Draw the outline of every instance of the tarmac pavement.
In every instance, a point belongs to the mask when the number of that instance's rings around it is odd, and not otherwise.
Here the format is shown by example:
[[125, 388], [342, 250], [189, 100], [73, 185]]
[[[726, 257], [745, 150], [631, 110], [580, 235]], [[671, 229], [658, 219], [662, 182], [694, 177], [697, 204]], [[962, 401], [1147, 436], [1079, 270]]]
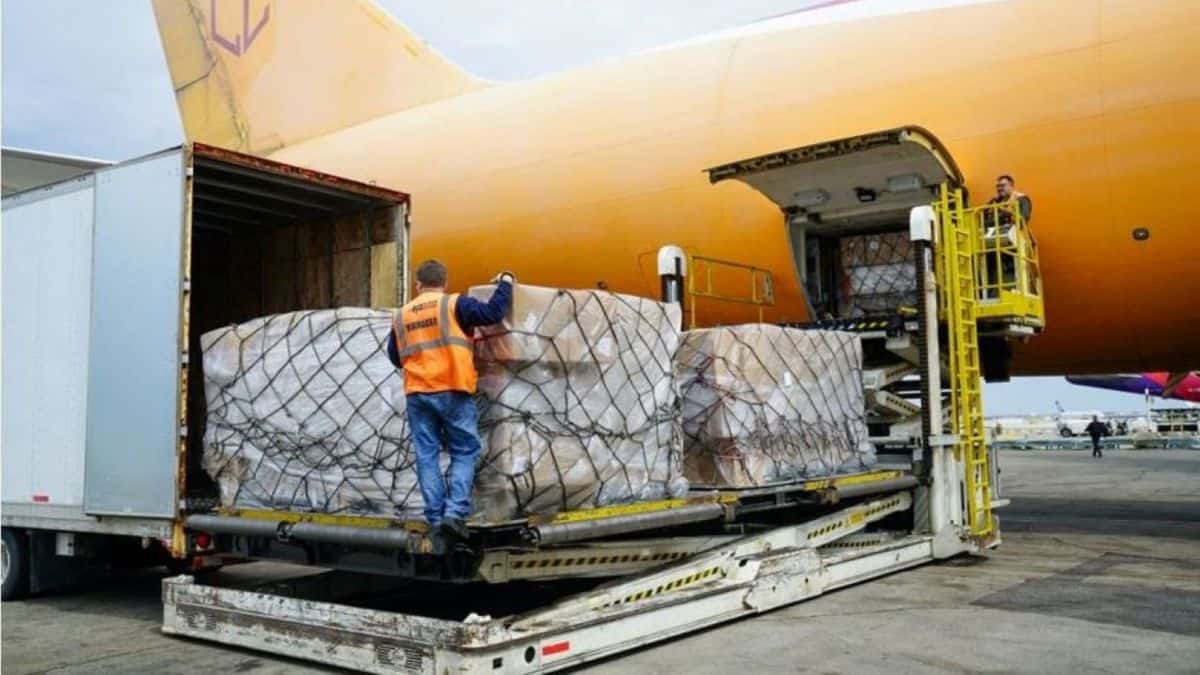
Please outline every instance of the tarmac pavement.
[[[1013, 503], [1000, 511], [1004, 544], [986, 557], [956, 559], [894, 574], [748, 620], [723, 625], [589, 667], [588, 673], [724, 673], [739, 672], [886, 673], [929, 672], [1198, 672], [1200, 664], [1200, 451], [1114, 450], [1095, 460], [1085, 451], [1006, 451], [1001, 454], [1003, 492]], [[312, 673], [331, 671], [297, 661], [161, 635], [160, 573], [144, 573], [84, 589], [2, 604], [2, 670], [6, 673], [189, 673], [193, 672]], [[287, 576], [296, 568], [256, 562], [220, 572], [233, 578]]]

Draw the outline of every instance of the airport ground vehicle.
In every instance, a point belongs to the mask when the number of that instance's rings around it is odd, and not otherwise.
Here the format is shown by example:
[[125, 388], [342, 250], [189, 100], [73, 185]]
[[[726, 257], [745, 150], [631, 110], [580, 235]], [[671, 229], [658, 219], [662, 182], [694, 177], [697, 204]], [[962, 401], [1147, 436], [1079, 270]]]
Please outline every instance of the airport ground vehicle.
[[[501, 523], [472, 523], [470, 546], [442, 551], [414, 524], [371, 518], [221, 509], [188, 492], [201, 487], [192, 447], [197, 420], [188, 417], [189, 323], [201, 325], [200, 269], [215, 277], [186, 230], [213, 215], [226, 238], [238, 230], [237, 212], [201, 209], [200, 186], [226, 165], [294, 176], [297, 170], [197, 145], [145, 160], [177, 178], [198, 161], [195, 182], [184, 180], [168, 214], [185, 224], [183, 238], [164, 243], [164, 273], [181, 280], [158, 316], [177, 350], [158, 366], [174, 401], [155, 401], [172, 425], [140, 441], [144, 456], [96, 454], [110, 420], [93, 421], [146, 350], [98, 352], [106, 326], [92, 329], [82, 503], [72, 511], [95, 532], [119, 522], [147, 528], [132, 534], [165, 541], [177, 559], [196, 554], [291, 561], [334, 570], [264, 589], [220, 588], [184, 574], [164, 581], [164, 631], [375, 672], [536, 671], [567, 667], [727, 620], [754, 614], [924, 562], [987, 549], [1000, 542], [998, 474], [983, 435], [980, 338], [1027, 339], [1041, 330], [1042, 314], [1035, 245], [1012, 205], [967, 208], [958, 170], [936, 140], [920, 129], [905, 128], [790, 150], [710, 168], [710, 181], [741, 180], [778, 203], [814, 286], [836, 274], [836, 248], [844, 238], [900, 233], [912, 246], [912, 305], [899, 303], [876, 315], [841, 315], [837, 292], [811, 294], [834, 317], [804, 326], [857, 331], [864, 341], [871, 434], [882, 460], [871, 472], [737, 490], [694, 490], [686, 498], [535, 516]], [[379, 610], [330, 600], [417, 580], [488, 584], [582, 578], [618, 578], [577, 595], [492, 619], [484, 602], [456, 616]], [[407, 199], [401, 194], [315, 175], [355, 195], [376, 218], [357, 220], [369, 249], [356, 260], [370, 267], [365, 303], [391, 305], [404, 287]], [[157, 513], [114, 508], [106, 481], [136, 460], [140, 470], [158, 441], [171, 449], [156, 480], [169, 481]], [[750, 273], [752, 291], [742, 295], [667, 278], [668, 299], [689, 302], [704, 295], [753, 304], [770, 302], [770, 278], [745, 265], [730, 265], [694, 254], [662, 271], [665, 277], [695, 275], [697, 261]], [[257, 262], [264, 289], [247, 314], [348, 302], [335, 291], [313, 295], [309, 286], [267, 293], [265, 268], [287, 260], [266, 255]], [[82, 540], [79, 530], [38, 518], [34, 508], [10, 515], [5, 503], [4, 525], [71, 543]], [[107, 302], [103, 227], [98, 226], [93, 317]], [[1013, 221], [1001, 232], [983, 227], [1003, 215]], [[335, 242], [343, 216], [325, 216]], [[278, 224], [263, 236], [270, 242], [291, 226]], [[389, 223], [376, 244], [371, 223]], [[143, 281], [121, 289], [128, 294], [150, 285]], [[338, 251], [329, 262], [336, 278]]]

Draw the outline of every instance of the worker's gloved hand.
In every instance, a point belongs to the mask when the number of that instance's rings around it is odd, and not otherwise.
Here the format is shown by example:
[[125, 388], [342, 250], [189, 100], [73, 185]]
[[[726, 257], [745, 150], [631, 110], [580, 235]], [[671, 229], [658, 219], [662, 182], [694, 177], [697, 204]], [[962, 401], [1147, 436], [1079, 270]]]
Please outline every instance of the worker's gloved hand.
[[502, 271], [491, 279], [491, 283], [496, 284], [505, 281], [515, 285], [516, 281], [515, 275], [509, 271]]

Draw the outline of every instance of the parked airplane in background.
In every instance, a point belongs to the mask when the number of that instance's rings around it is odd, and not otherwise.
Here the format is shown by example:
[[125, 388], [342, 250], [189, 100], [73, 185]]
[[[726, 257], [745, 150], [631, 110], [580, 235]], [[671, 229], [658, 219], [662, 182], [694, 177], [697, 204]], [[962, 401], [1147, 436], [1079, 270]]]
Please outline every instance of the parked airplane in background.
[[[1200, 288], [1200, 203], [1194, 198], [1200, 158], [1200, 7], [1196, 0], [841, 0], [797, 3], [797, 12], [529, 82], [498, 83], [479, 80], [453, 65], [368, 0], [154, 0], [155, 12], [187, 137], [413, 193], [412, 259], [437, 256], [448, 263], [455, 288], [485, 281], [501, 268], [533, 283], [658, 295], [655, 251], [668, 243], [692, 252], [752, 264], [773, 272], [775, 304], [766, 320], [805, 321], [819, 302], [805, 291], [821, 283], [820, 294], [837, 294], [838, 237], [907, 224], [907, 207], [931, 200], [930, 188], [960, 176], [977, 204], [991, 196], [996, 175], [1011, 174], [1034, 201], [1032, 227], [1040, 248], [1046, 333], [1015, 348], [1012, 374], [1061, 374], [1189, 368], [1196, 364], [1200, 318], [1193, 289]], [[916, 126], [929, 131], [874, 164], [808, 173], [803, 183], [777, 184], [769, 199], [737, 179], [711, 184], [705, 170], [768, 154], [818, 156], [785, 150], [829, 147], [828, 142]], [[746, 321], [753, 315], [742, 306], [705, 309], [706, 323]]]
[[1176, 399], [1191, 402], [1200, 402], [1200, 370], [1180, 373], [1158, 372], [1135, 374], [1122, 374], [1091, 376], [1067, 376], [1067, 381], [1078, 385], [1139, 394], [1146, 394], [1167, 399]]

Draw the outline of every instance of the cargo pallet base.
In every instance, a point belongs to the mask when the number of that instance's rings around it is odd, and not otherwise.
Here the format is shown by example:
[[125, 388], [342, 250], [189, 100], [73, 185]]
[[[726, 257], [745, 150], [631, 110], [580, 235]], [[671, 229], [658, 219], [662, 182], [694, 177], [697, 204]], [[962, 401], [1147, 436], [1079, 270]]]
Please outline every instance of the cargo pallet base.
[[897, 492], [806, 523], [741, 537], [651, 571], [607, 585], [526, 614], [495, 619], [475, 616], [457, 622], [280, 595], [278, 587], [262, 592], [205, 586], [188, 575], [164, 580], [164, 632], [259, 650], [367, 672], [462, 672], [519, 673], [557, 670], [644, 646], [708, 626], [756, 614], [821, 595], [825, 592], [975, 548], [969, 540], [905, 533], [863, 532], [868, 525], [913, 507], [911, 492]]

